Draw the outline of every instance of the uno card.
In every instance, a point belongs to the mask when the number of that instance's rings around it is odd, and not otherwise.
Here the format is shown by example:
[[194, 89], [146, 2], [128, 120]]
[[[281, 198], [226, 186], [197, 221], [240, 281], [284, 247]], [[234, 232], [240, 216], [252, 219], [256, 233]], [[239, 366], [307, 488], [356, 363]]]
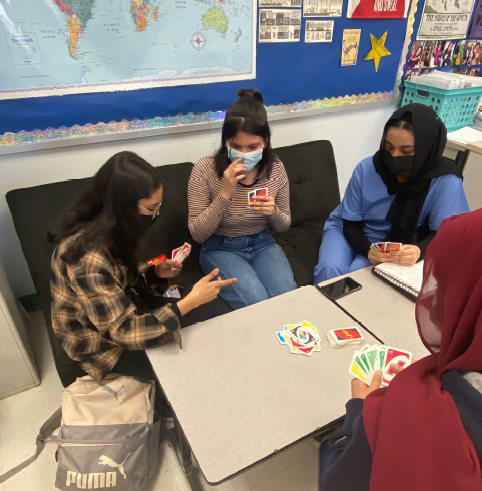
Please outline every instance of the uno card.
[[370, 374], [370, 370], [368, 362], [364, 356], [362, 359], [363, 353], [358, 353], [358, 355], [354, 356], [353, 360], [364, 374], [367, 379], [369, 375]]
[[261, 196], [267, 196], [267, 188], [258, 188], [260, 189], [255, 189], [255, 195], [256, 197]]
[[293, 353], [304, 354], [310, 357], [314, 350], [314, 346], [308, 346], [308, 347], [304, 345], [291, 336], [288, 336], [288, 345], [289, 343], [291, 349], [289, 350]]
[[385, 243], [385, 250], [384, 252], [396, 251], [400, 251], [402, 246], [402, 244], [400, 243], [396, 243], [389, 242]]
[[248, 192], [248, 203], [251, 203], [254, 199], [256, 196], [256, 191], [250, 191], [252, 192]]
[[184, 243], [184, 245], [182, 247], [183, 260], [187, 257], [188, 257], [191, 251], [191, 245], [187, 243]]
[[275, 333], [278, 339], [282, 345], [287, 344], [288, 344], [288, 334], [285, 332], [287, 331], [280, 331]]
[[300, 326], [296, 326], [295, 328], [289, 331], [299, 342], [305, 346], [308, 346], [317, 341], [317, 339], [306, 329]]
[[377, 369], [383, 370], [385, 366], [385, 361], [387, 350], [386, 351], [386, 346], [383, 345], [378, 347], [378, 358], [379, 368]]
[[401, 367], [405, 367], [411, 364], [412, 358], [412, 353], [394, 348], [387, 347], [387, 352], [384, 363], [383, 376], [382, 382], [388, 384], [393, 380], [395, 374], [390, 368], [390, 364], [395, 364]]
[[340, 341], [360, 339], [360, 340], [364, 339], [364, 338], [359, 330], [360, 329], [353, 327], [355, 328], [334, 329], [336, 330], [331, 331], [334, 335], [336, 339], [336, 340]]
[[181, 252], [182, 248], [182, 246], [177, 248], [172, 251], [172, 260], [176, 260], [177, 255]]
[[368, 350], [364, 353], [370, 366], [371, 372], [373, 374], [379, 369], [378, 358], [378, 347], [379, 346], [375, 345]]
[[364, 374], [355, 362], [352, 362], [352, 363], [349, 369], [349, 373], [358, 379], [367, 384], [367, 380]]
[[147, 261], [147, 264], [150, 266], [158, 264], [168, 259], [167, 258], [164, 254], [161, 254], [161, 255]]

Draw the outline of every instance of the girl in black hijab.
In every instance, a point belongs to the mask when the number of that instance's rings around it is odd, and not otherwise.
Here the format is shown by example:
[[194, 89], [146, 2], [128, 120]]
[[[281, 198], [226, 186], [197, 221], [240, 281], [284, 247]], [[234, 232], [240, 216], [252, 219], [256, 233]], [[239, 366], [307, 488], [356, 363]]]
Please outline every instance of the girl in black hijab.
[[[380, 149], [375, 155], [364, 160], [356, 167], [341, 203], [331, 214], [325, 225], [318, 265], [315, 269], [315, 284], [325, 280], [383, 262], [392, 262], [402, 265], [412, 265], [423, 258], [427, 247], [445, 218], [469, 211], [460, 172], [451, 161], [442, 156], [447, 140], [446, 127], [432, 108], [419, 104], [409, 104], [398, 109], [386, 123]], [[385, 253], [370, 248], [371, 244], [385, 241], [403, 243], [402, 250]]]

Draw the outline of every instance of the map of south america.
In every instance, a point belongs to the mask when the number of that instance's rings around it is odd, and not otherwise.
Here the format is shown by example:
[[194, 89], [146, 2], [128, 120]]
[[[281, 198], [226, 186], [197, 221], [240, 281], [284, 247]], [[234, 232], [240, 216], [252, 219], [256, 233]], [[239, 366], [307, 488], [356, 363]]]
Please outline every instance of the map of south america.
[[76, 58], [76, 46], [79, 39], [83, 33], [88, 21], [92, 18], [92, 8], [95, 0], [54, 0], [60, 10], [65, 14], [67, 22], [67, 26], [69, 37], [69, 49], [70, 55], [74, 58]]

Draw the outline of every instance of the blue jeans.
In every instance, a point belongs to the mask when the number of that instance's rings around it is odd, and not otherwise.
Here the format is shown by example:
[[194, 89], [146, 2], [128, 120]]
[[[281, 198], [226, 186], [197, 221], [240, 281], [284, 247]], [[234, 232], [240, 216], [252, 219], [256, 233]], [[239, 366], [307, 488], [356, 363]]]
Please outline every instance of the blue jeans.
[[341, 229], [334, 228], [324, 231], [319, 254], [319, 261], [314, 272], [314, 284], [316, 285], [321, 282], [365, 268], [371, 265], [367, 257], [360, 254], [348, 244]]
[[281, 249], [277, 247], [269, 231], [266, 229], [258, 234], [238, 237], [230, 237], [213, 235], [203, 244], [200, 256], [200, 264], [205, 274], [209, 273], [214, 269], [219, 267], [220, 275], [223, 279], [235, 277], [238, 282], [222, 288], [220, 295], [232, 308], [237, 309], [268, 299], [293, 290], [297, 288], [292, 271], [287, 259]]

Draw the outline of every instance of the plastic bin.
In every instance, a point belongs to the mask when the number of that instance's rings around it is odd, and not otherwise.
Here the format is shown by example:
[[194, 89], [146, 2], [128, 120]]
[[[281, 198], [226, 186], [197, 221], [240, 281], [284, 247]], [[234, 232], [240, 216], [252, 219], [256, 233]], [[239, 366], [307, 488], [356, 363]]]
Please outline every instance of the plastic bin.
[[476, 112], [477, 112], [482, 94], [482, 87], [470, 87], [446, 90], [416, 83], [411, 81], [404, 81], [405, 90], [402, 99], [402, 106], [412, 103], [420, 103], [431, 107], [435, 110], [446, 126], [449, 132], [465, 126], [472, 126]]

